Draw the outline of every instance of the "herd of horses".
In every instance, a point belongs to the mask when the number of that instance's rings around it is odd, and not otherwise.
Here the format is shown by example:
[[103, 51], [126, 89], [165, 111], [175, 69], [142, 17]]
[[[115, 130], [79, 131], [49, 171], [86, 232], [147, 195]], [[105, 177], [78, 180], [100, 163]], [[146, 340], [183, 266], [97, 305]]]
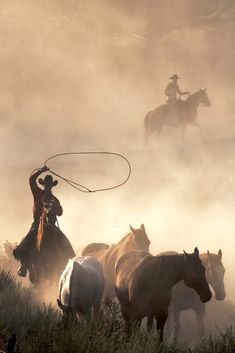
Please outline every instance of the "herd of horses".
[[[64, 319], [70, 316], [89, 320], [101, 311], [103, 302], [118, 300], [125, 325], [125, 331], [129, 335], [133, 326], [140, 327], [143, 318], [147, 318], [147, 330], [152, 330], [153, 324], [156, 320], [156, 329], [162, 341], [165, 324], [167, 320], [169, 311], [175, 323], [176, 333], [180, 327], [180, 311], [191, 309], [195, 311], [199, 327], [200, 335], [205, 333], [204, 321], [205, 309], [205, 303], [209, 301], [212, 295], [210, 287], [214, 290], [216, 300], [221, 300], [225, 299], [224, 278], [224, 270], [221, 250], [216, 254], [208, 252], [201, 255], [196, 247], [191, 254], [186, 253], [180, 254], [170, 251], [153, 256], [149, 251], [150, 242], [143, 224], [138, 230], [130, 226], [130, 232], [116, 244], [94, 243], [88, 244], [82, 251], [80, 256], [76, 256], [68, 261], [56, 240], [56, 233], [43, 234], [41, 247], [33, 266], [29, 267], [29, 279], [34, 285], [39, 285], [47, 280], [51, 282], [59, 282], [59, 290], [57, 302]], [[200, 89], [185, 101], [178, 101], [174, 112], [176, 120], [172, 121], [169, 111], [169, 105], [165, 104], [148, 113], [145, 119], [145, 133], [146, 141], [155, 131], [158, 135], [165, 124], [169, 124], [183, 127], [183, 135], [187, 125], [191, 124], [196, 126], [201, 130], [200, 126], [196, 121], [198, 105], [210, 106], [210, 102], [205, 90]]]
[[200, 255], [197, 247], [192, 254], [185, 253], [181, 254], [170, 252], [161, 253], [155, 256], [149, 253], [150, 242], [143, 224], [138, 230], [130, 226], [130, 232], [116, 244], [92, 243], [86, 246], [82, 251], [80, 256], [70, 259], [60, 277], [58, 297], [57, 301], [64, 319], [71, 316], [88, 320], [100, 312], [103, 302], [118, 300], [125, 325], [125, 331], [129, 335], [134, 325], [140, 327], [143, 318], [147, 318], [147, 330], [152, 330], [153, 324], [156, 320], [156, 329], [162, 341], [164, 328], [170, 310], [172, 319], [174, 319], [176, 332], [180, 327], [180, 311], [191, 309], [196, 312], [200, 335], [205, 333], [204, 323], [205, 303], [210, 300], [212, 295], [210, 287], [214, 290], [216, 300], [221, 300], [225, 299], [224, 278], [224, 267], [222, 263], [222, 253], [220, 249], [217, 255], [209, 252]]

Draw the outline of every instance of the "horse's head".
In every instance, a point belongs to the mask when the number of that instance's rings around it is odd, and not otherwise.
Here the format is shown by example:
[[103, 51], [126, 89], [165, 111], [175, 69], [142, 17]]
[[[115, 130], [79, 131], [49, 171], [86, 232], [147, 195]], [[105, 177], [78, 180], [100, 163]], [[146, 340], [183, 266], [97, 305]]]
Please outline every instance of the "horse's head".
[[199, 103], [201, 103], [206, 107], [212, 106], [211, 105], [211, 104], [206, 91], [208, 90], [206, 89], [199, 89], [198, 93]]
[[185, 285], [189, 287], [194, 289], [198, 294], [199, 295], [202, 302], [206, 302], [210, 300], [212, 295], [208, 284], [206, 279], [205, 272], [205, 268], [202, 263], [199, 256], [199, 252], [197, 248], [195, 248], [194, 253], [190, 254], [189, 254], [184, 251], [184, 270], [183, 268], [184, 274], [184, 281]]
[[72, 310], [69, 306], [63, 305], [60, 299], [58, 297], [57, 301], [58, 307], [61, 309], [62, 313], [62, 322], [66, 323], [66, 322], [75, 318], [75, 316]]
[[224, 300], [226, 294], [224, 286], [224, 276], [225, 270], [223, 265], [221, 261], [222, 257], [222, 251], [220, 250], [219, 249], [218, 254], [211, 254], [208, 250], [207, 253], [207, 258], [208, 260], [206, 268], [206, 277], [208, 282], [212, 287], [214, 290], [215, 294], [215, 298], [218, 300]]
[[149, 252], [150, 241], [146, 233], [143, 223], [139, 229], [134, 229], [130, 224], [131, 235], [130, 233], [131, 244], [132, 250], [141, 250], [147, 252]]

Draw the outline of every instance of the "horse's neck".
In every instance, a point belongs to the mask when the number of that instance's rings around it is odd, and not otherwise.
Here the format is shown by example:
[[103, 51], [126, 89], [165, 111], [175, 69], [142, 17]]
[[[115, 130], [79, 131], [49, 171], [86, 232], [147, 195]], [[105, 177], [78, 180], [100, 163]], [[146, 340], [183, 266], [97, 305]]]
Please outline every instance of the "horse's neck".
[[120, 240], [117, 244], [113, 244], [108, 248], [103, 257], [104, 260], [109, 262], [115, 262], [117, 258], [123, 254], [124, 252], [124, 245], [126, 241], [126, 239], [128, 235], [125, 236], [125, 237]]
[[191, 107], [193, 109], [197, 109], [200, 103], [198, 96], [198, 95], [199, 94], [195, 93], [189, 97], [186, 101], [187, 105]]
[[200, 254], [200, 260], [201, 260], [204, 267], [207, 268], [208, 264], [208, 257], [207, 253], [202, 253], [204, 254]]
[[168, 256], [163, 256], [161, 260], [162, 260], [162, 262], [163, 282], [165, 287], [169, 288], [173, 287], [176, 283], [183, 279], [184, 258], [183, 255], [170, 255]]
[[115, 245], [115, 252], [117, 252], [119, 257], [120, 255], [121, 257], [121, 255], [129, 250], [133, 250], [133, 246], [132, 248], [130, 241], [130, 237], [131, 233], [128, 233], [127, 235], [120, 240], [118, 244]]

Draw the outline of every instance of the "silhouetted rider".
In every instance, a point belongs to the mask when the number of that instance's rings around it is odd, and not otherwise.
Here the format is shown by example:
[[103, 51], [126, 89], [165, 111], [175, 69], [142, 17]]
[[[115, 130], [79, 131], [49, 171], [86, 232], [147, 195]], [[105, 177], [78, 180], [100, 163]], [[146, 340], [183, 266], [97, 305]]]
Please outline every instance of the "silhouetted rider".
[[38, 232], [40, 222], [46, 223], [50, 225], [55, 226], [56, 218], [58, 216], [62, 216], [63, 210], [58, 199], [54, 196], [52, 192], [52, 188], [58, 184], [58, 181], [53, 179], [52, 175], [46, 175], [43, 180], [41, 177], [38, 181], [43, 187], [44, 189], [40, 188], [37, 183], [37, 178], [44, 172], [49, 170], [45, 165], [44, 167], [35, 172], [30, 176], [29, 181], [30, 186], [33, 196], [34, 200], [33, 213], [33, 222], [29, 231], [25, 238], [24, 238], [16, 249], [14, 249], [13, 253], [16, 259], [21, 261], [21, 266], [17, 271], [19, 276], [25, 277], [27, 273], [27, 269], [29, 268], [32, 259], [35, 255], [36, 244], [36, 240]]
[[165, 94], [168, 98], [167, 103], [176, 103], [178, 95], [180, 96], [184, 95], [188, 95], [191, 93], [188, 91], [182, 92], [179, 87], [177, 82], [179, 78], [177, 74], [175, 74], [169, 78], [172, 80], [167, 86], [165, 90]]

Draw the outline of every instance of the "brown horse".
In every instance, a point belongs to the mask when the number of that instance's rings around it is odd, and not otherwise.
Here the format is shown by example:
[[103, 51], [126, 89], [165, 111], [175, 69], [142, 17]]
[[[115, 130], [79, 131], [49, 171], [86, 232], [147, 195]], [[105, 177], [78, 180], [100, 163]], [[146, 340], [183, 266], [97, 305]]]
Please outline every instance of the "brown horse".
[[93, 256], [97, 258], [101, 262], [103, 266], [105, 279], [105, 286], [104, 297], [111, 300], [115, 295], [114, 287], [115, 275], [115, 263], [118, 258], [130, 250], [141, 250], [149, 252], [149, 248], [150, 242], [146, 233], [143, 223], [139, 229], [134, 229], [131, 225], [130, 228], [131, 232], [124, 237], [116, 244], [111, 245], [107, 249], [107, 244], [99, 243], [93, 243], [86, 246], [82, 251], [82, 256]]
[[[191, 289], [186, 287], [182, 281], [174, 287], [172, 297], [172, 310], [174, 321], [176, 325], [176, 333], [180, 328], [180, 312], [186, 310], [191, 309], [195, 311], [198, 324], [200, 336], [205, 334], [204, 320], [205, 312], [205, 304], [201, 302], [195, 292]], [[202, 254], [200, 254], [200, 258], [206, 270], [206, 279], [213, 289], [217, 300], [224, 300], [226, 295], [224, 285], [224, 274], [225, 270], [223, 265], [221, 261], [222, 257], [222, 251], [219, 249], [218, 254], [214, 254], [209, 252]]]
[[185, 253], [180, 255], [158, 256], [153, 256], [147, 253], [132, 251], [127, 253], [118, 259], [116, 266], [116, 275], [115, 288], [117, 297], [121, 305], [121, 309], [124, 320], [127, 333], [130, 333], [131, 325], [135, 322], [139, 327], [144, 317], [155, 317], [161, 341], [163, 338], [163, 329], [168, 316], [168, 308], [171, 298], [172, 287], [181, 280], [189, 287], [194, 289], [198, 294], [202, 302], [210, 301], [211, 297], [211, 293], [205, 277], [205, 269], [199, 257], [199, 252], [196, 247], [193, 254], [189, 254]]
[[[183, 126], [183, 132], [182, 137], [184, 137], [186, 126], [190, 124], [196, 126], [199, 130], [202, 139], [202, 133], [201, 126], [196, 121], [198, 105], [202, 104], [207, 107], [210, 107], [210, 102], [205, 88], [205, 90], [200, 89], [184, 101], [180, 100], [176, 102], [176, 106], [172, 107], [168, 104], [164, 104], [149, 112], [147, 114], [144, 121], [145, 133], [145, 140], [147, 141], [150, 136], [156, 131], [157, 136], [160, 134], [164, 125]], [[174, 110], [172, 113], [172, 108]]]

